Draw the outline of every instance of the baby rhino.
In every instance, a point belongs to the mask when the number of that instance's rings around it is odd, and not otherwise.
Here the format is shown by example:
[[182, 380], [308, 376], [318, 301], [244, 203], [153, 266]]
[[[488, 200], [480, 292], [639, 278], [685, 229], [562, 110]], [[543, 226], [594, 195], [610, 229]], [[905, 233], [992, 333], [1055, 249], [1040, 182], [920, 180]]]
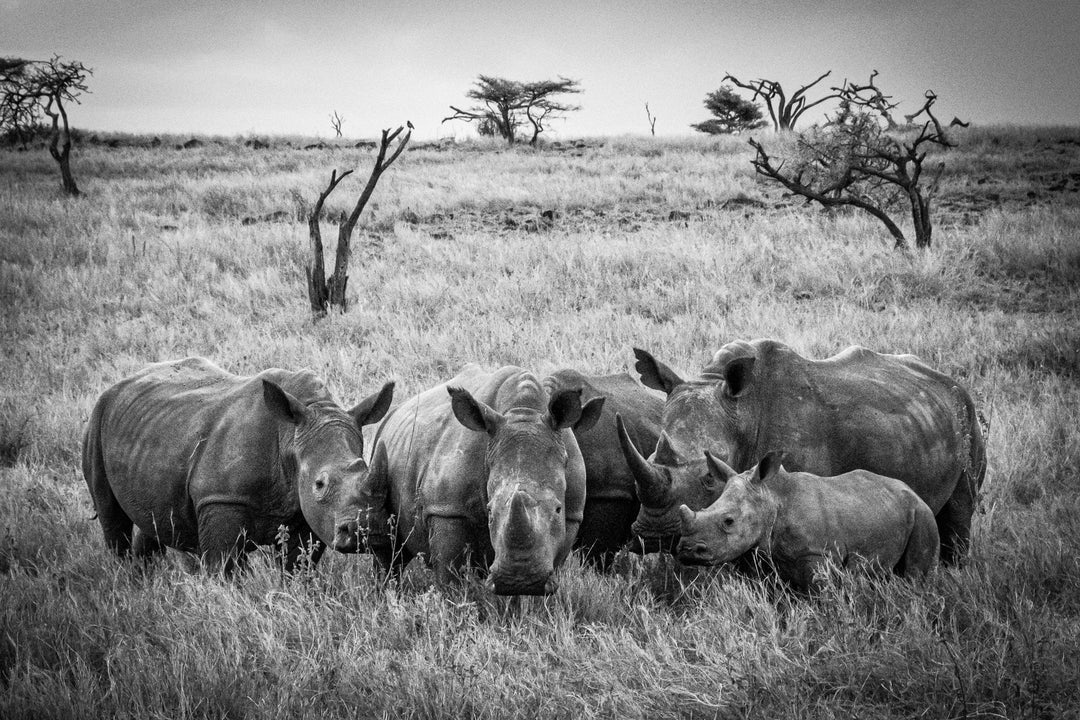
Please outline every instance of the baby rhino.
[[682, 533], [678, 548], [679, 559], [688, 564], [713, 565], [736, 559], [756, 547], [769, 557], [779, 576], [798, 589], [809, 590], [815, 586], [815, 572], [828, 556], [843, 567], [860, 561], [875, 564], [904, 576], [923, 577], [935, 568], [939, 552], [939, 537], [934, 515], [928, 506], [904, 483], [860, 469], [829, 478], [803, 472], [788, 472], [781, 466], [782, 453], [770, 452], [752, 470], [739, 474], [710, 453], [705, 452], [709, 475], [725, 487], [716, 502], [697, 513], [682, 505], [680, 509]]

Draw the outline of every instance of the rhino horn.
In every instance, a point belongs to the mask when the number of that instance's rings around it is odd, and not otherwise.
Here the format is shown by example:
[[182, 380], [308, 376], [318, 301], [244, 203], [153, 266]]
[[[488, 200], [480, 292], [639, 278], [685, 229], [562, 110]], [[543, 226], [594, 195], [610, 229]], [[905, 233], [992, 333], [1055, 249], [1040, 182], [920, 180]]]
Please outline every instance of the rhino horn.
[[376, 444], [369, 468], [368, 480], [373, 491], [381, 491], [386, 492], [389, 488], [389, 464], [387, 450], [384, 442], [380, 441]]
[[660, 506], [664, 505], [670, 490], [671, 481], [665, 472], [651, 463], [644, 457], [640, 453], [630, 438], [620, 414], [616, 414], [616, 421], [620, 445], [628, 465], [634, 477], [638, 496], [642, 503], [651, 506]]
[[684, 504], [679, 507], [679, 514], [681, 522], [682, 531], [682, 535], [687, 536], [693, 533], [697, 517], [697, 513]]
[[510, 547], [518, 549], [526, 549], [534, 545], [535, 537], [532, 520], [526, 505], [524, 492], [518, 491], [512, 496], [510, 504], [510, 514], [508, 519], [506, 540]]
[[680, 464], [680, 458], [671, 441], [669, 436], [665, 430], [661, 432], [653, 457], [654, 462], [663, 465], [672, 466]]

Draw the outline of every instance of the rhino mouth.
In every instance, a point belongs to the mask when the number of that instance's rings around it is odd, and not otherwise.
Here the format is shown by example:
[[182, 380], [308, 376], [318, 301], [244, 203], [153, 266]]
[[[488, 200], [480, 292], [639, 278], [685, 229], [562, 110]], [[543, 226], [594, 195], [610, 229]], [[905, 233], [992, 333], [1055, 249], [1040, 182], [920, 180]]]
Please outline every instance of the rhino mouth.
[[536, 596], [553, 594], [557, 589], [558, 585], [553, 569], [536, 573], [514, 573], [506, 572], [496, 569], [489, 576], [487, 582], [488, 587], [497, 595], [532, 595]]
[[549, 577], [545, 580], [523, 581], [504, 579], [494, 579], [490, 581], [489, 586], [496, 595], [514, 595], [543, 596], [552, 594], [557, 590], [558, 584], [553, 577]]
[[710, 566], [719, 564], [719, 560], [706, 544], [699, 542], [690, 542], [683, 540], [679, 542], [677, 550], [677, 557], [680, 562], [685, 565], [702, 566]]
[[359, 524], [355, 520], [341, 523], [336, 530], [333, 545], [334, 549], [343, 553], [358, 553], [371, 552], [387, 548], [390, 543], [389, 535], [385, 530], [377, 531]]

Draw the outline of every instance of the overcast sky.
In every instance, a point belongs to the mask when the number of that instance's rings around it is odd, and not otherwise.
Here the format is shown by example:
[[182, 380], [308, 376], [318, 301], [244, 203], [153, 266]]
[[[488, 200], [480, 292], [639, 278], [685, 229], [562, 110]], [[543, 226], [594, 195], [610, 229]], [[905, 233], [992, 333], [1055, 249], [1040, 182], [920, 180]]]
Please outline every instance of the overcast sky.
[[580, 110], [551, 128], [561, 137], [649, 132], [643, 104], [648, 100], [660, 135], [690, 135], [689, 124], [708, 118], [701, 101], [729, 72], [744, 79], [763, 77], [780, 81], [789, 92], [831, 68], [830, 80], [865, 79], [877, 68], [879, 86], [902, 103], [900, 112], [914, 112], [927, 88], [939, 93], [938, 114], [946, 122], [956, 115], [976, 123], [1080, 124], [1080, 3], [1076, 0], [941, 0], [695, 1], [499, 0], [277, 2], [273, 0], [0, 0], [0, 55], [44, 59], [56, 53], [94, 68], [89, 94], [71, 114], [74, 125], [93, 130], [227, 134], [294, 134], [332, 136], [330, 112], [342, 114], [347, 137], [371, 137], [381, 128], [413, 121], [419, 139], [471, 134], [471, 128], [457, 121], [439, 125], [480, 73], [522, 80], [552, 79], [561, 75], [581, 81]]

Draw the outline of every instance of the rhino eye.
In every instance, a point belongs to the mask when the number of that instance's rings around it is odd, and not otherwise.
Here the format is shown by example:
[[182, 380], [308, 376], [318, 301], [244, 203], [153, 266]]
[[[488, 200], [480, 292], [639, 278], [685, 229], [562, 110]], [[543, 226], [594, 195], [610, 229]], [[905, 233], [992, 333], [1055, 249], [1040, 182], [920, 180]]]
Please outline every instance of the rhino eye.
[[734, 519], [730, 516], [728, 516], [722, 519], [723, 528], [728, 529], [732, 528], [734, 524]]
[[554, 511], [556, 515], [558, 515], [562, 513], [562, 507], [560, 506], [556, 506], [555, 511]]
[[312, 487], [314, 493], [317, 497], [323, 495], [326, 491], [328, 484], [327, 478], [324, 474], [320, 474], [315, 480]]

